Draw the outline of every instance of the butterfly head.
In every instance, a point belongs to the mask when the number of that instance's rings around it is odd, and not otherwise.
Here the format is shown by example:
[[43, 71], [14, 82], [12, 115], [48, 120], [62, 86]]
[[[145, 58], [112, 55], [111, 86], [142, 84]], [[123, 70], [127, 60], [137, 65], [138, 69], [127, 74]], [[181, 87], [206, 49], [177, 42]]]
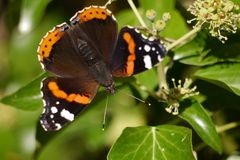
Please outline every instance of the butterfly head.
[[115, 94], [116, 92], [115, 85], [113, 81], [110, 83], [110, 84], [105, 86], [106, 91], [107, 91], [112, 94]]

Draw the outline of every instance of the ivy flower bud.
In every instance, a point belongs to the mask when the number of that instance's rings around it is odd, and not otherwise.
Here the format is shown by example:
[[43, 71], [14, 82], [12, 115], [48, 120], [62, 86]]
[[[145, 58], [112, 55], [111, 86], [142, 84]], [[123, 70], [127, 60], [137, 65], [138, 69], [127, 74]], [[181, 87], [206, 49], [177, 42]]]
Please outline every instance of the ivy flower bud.
[[165, 28], [166, 24], [166, 22], [162, 20], [157, 20], [155, 24], [155, 28], [157, 31], [161, 31]]
[[166, 22], [170, 20], [171, 18], [171, 16], [169, 12], [167, 12], [163, 14], [162, 19], [162, 20]]
[[156, 16], [156, 11], [152, 9], [146, 11], [146, 16], [150, 21], [154, 21], [154, 20]]

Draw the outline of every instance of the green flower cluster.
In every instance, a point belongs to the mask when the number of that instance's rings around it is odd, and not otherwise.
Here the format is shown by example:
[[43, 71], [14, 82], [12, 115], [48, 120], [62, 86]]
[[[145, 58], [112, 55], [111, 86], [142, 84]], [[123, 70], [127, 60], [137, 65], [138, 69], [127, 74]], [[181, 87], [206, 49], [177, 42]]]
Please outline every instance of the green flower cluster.
[[228, 38], [221, 33], [225, 32], [236, 33], [240, 19], [240, 14], [238, 13], [239, 9], [239, 6], [233, 3], [232, 1], [228, 0], [197, 0], [187, 9], [196, 17], [191, 20], [188, 21], [188, 23], [195, 21], [197, 22], [194, 27], [203, 28], [207, 28], [212, 36], [218, 38], [223, 44], [227, 39]]
[[190, 87], [193, 81], [190, 79], [186, 78], [183, 84], [181, 80], [178, 81], [178, 83], [177, 85], [174, 78], [172, 79], [173, 85], [174, 87], [170, 89], [162, 89], [162, 92], [160, 96], [161, 97], [167, 102], [168, 106], [165, 110], [169, 113], [173, 113], [171, 114], [176, 115], [179, 113], [178, 109], [180, 105], [179, 103], [183, 100], [197, 95], [200, 93], [197, 90], [196, 92], [197, 87], [195, 86], [192, 88]]

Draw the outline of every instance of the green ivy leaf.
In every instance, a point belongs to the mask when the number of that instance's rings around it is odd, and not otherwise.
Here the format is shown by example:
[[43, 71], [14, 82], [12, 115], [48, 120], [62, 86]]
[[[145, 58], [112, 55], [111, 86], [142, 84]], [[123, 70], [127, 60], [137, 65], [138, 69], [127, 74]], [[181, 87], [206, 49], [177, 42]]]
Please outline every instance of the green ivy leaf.
[[206, 32], [203, 31], [199, 33], [198, 34], [194, 39], [175, 50], [175, 57], [173, 57], [177, 60], [179, 59], [181, 63], [198, 66], [204, 66], [214, 64], [220, 62], [240, 62], [240, 58], [239, 53], [240, 47], [239, 34], [233, 35], [232, 35], [226, 43], [227, 44], [223, 44], [219, 41], [213, 38], [209, 37], [208, 37]]
[[[158, 77], [157, 73], [155, 69], [150, 69], [152, 70], [149, 70], [143, 73], [139, 74], [135, 76], [137, 81], [138, 83], [139, 81], [139, 84], [147, 88], [148, 91], [154, 91], [154, 90], [158, 84]], [[145, 98], [146, 98], [147, 95], [144, 96], [144, 93], [146, 92], [142, 93]], [[140, 89], [141, 91], [141, 88]]]
[[186, 128], [172, 125], [161, 125], [163, 126], [151, 127], [145, 127], [126, 128], [120, 137], [112, 147], [108, 155], [107, 159], [110, 160], [150, 160], [172, 159], [185, 160], [194, 160], [194, 157], [192, 153], [192, 149], [191, 138], [192, 134], [190, 130]]
[[[191, 58], [194, 57], [199, 56], [203, 51], [204, 53], [204, 49], [206, 46], [207, 33], [202, 31], [200, 31], [192, 40], [179, 47], [174, 50], [174, 60], [180, 60], [180, 62], [184, 63], [184, 60], [187, 59], [187, 60]], [[185, 62], [187, 63], [189, 61]]]
[[26, 110], [35, 110], [39, 109], [42, 105], [40, 90], [40, 85], [41, 81], [46, 75], [47, 74], [42, 74], [31, 82], [14, 93], [8, 96], [7, 96], [0, 100], [1, 103], [12, 106], [19, 109]]
[[199, 78], [214, 84], [218, 85], [227, 89], [230, 90], [236, 94], [240, 96], [240, 76], [239, 72], [240, 68], [240, 63], [235, 63], [231, 64], [220, 64], [204, 68], [201, 69], [196, 72], [195, 75], [196, 76]]
[[[116, 17], [119, 23], [118, 24], [118, 29], [120, 29], [125, 26], [127, 25], [131, 25], [134, 26], [138, 24], [138, 21], [136, 17], [131, 9], [126, 9], [128, 10], [124, 10], [117, 14]], [[129, 18], [126, 18], [127, 17]]]
[[186, 107], [184, 110], [179, 116], [180, 117], [189, 123], [194, 129], [204, 142], [210, 146], [219, 153], [223, 152], [222, 151], [222, 148], [219, 136], [218, 135], [215, 127], [212, 121], [207, 113], [200, 103], [196, 102], [194, 102], [190, 104], [190, 107], [188, 103], [184, 106]]

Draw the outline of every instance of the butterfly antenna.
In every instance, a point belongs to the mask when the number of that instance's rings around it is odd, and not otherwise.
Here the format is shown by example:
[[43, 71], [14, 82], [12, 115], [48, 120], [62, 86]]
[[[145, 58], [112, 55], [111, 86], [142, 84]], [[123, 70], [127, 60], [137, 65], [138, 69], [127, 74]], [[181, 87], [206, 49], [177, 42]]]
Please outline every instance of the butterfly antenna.
[[104, 6], [106, 7], [112, 3], [113, 2], [117, 0], [108, 0], [106, 4]]
[[106, 118], [108, 105], [109, 99], [109, 93], [107, 93], [106, 106], [105, 104], [104, 114], [102, 126], [102, 130], [104, 131], [105, 130]]
[[141, 99], [130, 94], [124, 92], [120, 90], [118, 92], [122, 93], [124, 95], [132, 98], [136, 100], [149, 106], [151, 106], [151, 103], [148, 102]]

